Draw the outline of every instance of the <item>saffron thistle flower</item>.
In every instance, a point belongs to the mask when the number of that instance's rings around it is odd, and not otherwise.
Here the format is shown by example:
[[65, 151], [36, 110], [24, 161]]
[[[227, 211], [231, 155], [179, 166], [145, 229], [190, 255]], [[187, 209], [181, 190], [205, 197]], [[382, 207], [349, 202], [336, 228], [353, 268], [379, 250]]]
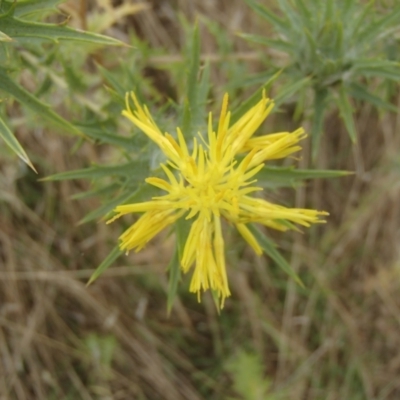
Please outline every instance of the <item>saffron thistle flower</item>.
[[[115, 208], [116, 214], [108, 223], [128, 213], [144, 213], [120, 238], [120, 249], [128, 252], [131, 248], [138, 252], [158, 233], [181, 218], [192, 221], [180, 263], [185, 274], [194, 266], [193, 274], [190, 286], [190, 291], [198, 294], [199, 300], [201, 292], [211, 289], [217, 293], [222, 308], [226, 297], [230, 296], [225, 264], [224, 243], [221, 220], [226, 220], [235, 226], [240, 234], [258, 255], [262, 254], [262, 248], [246, 224], [257, 223], [278, 230], [296, 229], [294, 223], [308, 227], [311, 223], [324, 222], [318, 218], [328, 213], [308, 209], [288, 208], [271, 203], [261, 198], [250, 196], [255, 192], [261, 192], [263, 188], [255, 186], [256, 181], [255, 176], [264, 167], [264, 161], [283, 158], [301, 149], [298, 142], [306, 137], [302, 127], [291, 133], [285, 132], [253, 137], [255, 132], [268, 115], [273, 107], [273, 102], [263, 94], [261, 100], [235, 123], [230, 125], [230, 112], [228, 112], [228, 94], [224, 97], [217, 130], [213, 130], [212, 113], [209, 114], [207, 138], [200, 133], [198, 138], [194, 138], [191, 151], [181, 130], [177, 127], [177, 139], [168, 133], [162, 133], [151, 116], [146, 106], [141, 106], [133, 92], [126, 94], [126, 109], [122, 113], [160, 147], [166, 158], [166, 164], [160, 164], [167, 178], [149, 177], [145, 181], [167, 193], [142, 203], [121, 205]], [[130, 104], [131, 99], [136, 107], [132, 110]]]

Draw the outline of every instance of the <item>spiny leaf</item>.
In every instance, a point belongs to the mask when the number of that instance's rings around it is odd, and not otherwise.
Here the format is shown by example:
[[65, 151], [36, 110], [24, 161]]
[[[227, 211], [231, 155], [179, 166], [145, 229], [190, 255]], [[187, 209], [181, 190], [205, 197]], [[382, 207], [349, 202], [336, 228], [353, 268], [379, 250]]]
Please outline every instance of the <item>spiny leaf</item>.
[[65, 0], [26, 0], [24, 1], [3, 1], [2, 3], [4, 12], [9, 12], [14, 6], [13, 13], [14, 17], [19, 17], [28, 15], [36, 13], [42, 13], [46, 11], [57, 11], [56, 6]]
[[137, 180], [143, 180], [147, 175], [147, 171], [143, 171], [143, 165], [138, 161], [133, 161], [122, 165], [108, 166], [95, 166], [83, 169], [65, 172], [49, 176], [41, 180], [44, 181], [56, 181], [76, 179], [92, 179], [113, 176], [126, 176], [133, 177]]
[[311, 137], [312, 135], [312, 159], [315, 161], [319, 147], [320, 139], [322, 134], [324, 118], [327, 107], [326, 101], [328, 94], [328, 90], [324, 88], [322, 89], [318, 89], [315, 91], [314, 104], [314, 115], [313, 119]]
[[349, 30], [348, 37], [354, 37], [358, 39], [355, 41], [353, 46], [356, 47], [360, 41], [362, 41], [360, 34], [365, 26], [370, 26], [369, 21], [366, 19], [375, 13], [373, 9], [374, 5], [374, 1], [369, 1], [364, 7], [361, 13], [353, 13], [353, 21], [347, 24]]
[[81, 131], [53, 111], [50, 106], [42, 102], [36, 97], [9, 78], [6, 69], [0, 67], [0, 89], [14, 97], [18, 101], [38, 114], [38, 116], [46, 118], [61, 127], [67, 131], [77, 135], [82, 135]]
[[281, 268], [297, 283], [302, 287], [304, 287], [304, 285], [296, 273], [276, 248], [274, 243], [263, 234], [256, 226], [252, 224], [248, 224], [247, 226], [258, 242], [267, 255], [269, 255], [277, 264]]
[[177, 292], [178, 288], [178, 284], [181, 278], [181, 270], [180, 261], [183, 256], [183, 252], [185, 248], [186, 240], [189, 234], [191, 223], [184, 218], [180, 218], [175, 224], [175, 230], [176, 240], [175, 251], [173, 257], [168, 266], [169, 275], [168, 292], [168, 303], [167, 308], [168, 314], [170, 314]]
[[175, 250], [173, 257], [170, 262], [167, 269], [169, 272], [169, 282], [168, 291], [167, 310], [169, 315], [171, 312], [174, 300], [176, 296], [179, 282], [181, 276], [181, 272], [180, 261], [183, 257], [184, 249], [191, 225], [190, 222], [183, 218], [180, 218], [175, 224], [176, 241]]
[[259, 15], [264, 19], [265, 19], [274, 25], [281, 33], [286, 34], [288, 33], [288, 25], [286, 21], [280, 18], [275, 14], [270, 11], [264, 6], [252, 0], [245, 0], [246, 3]]
[[307, 77], [304, 78], [299, 80], [292, 83], [287, 84], [287, 85], [280, 88], [279, 93], [274, 99], [276, 106], [277, 107], [297, 92], [309, 85], [311, 82], [311, 78]]
[[355, 74], [359, 76], [372, 76], [384, 78], [393, 80], [398, 81], [400, 80], [400, 63], [388, 60], [356, 60], [353, 64], [351, 71]]
[[0, 32], [0, 42], [11, 42], [14, 40], [11, 38], [7, 35], [1, 31]]
[[167, 303], [167, 311], [168, 315], [170, 315], [177, 292], [179, 282], [181, 274], [180, 268], [180, 264], [178, 252], [178, 244], [176, 243], [174, 252], [173, 256], [168, 265], [167, 269], [169, 272], [168, 286]]
[[118, 246], [116, 246], [108, 255], [103, 261], [97, 268], [90, 278], [87, 284], [87, 286], [88, 286], [96, 280], [117, 258], [123, 254], [121, 250], [120, 250]]
[[357, 83], [353, 83], [348, 87], [348, 91], [351, 96], [357, 99], [368, 102], [374, 105], [375, 107], [388, 110], [395, 112], [399, 111], [397, 107], [372, 93], [368, 91], [365, 87]]
[[197, 24], [193, 29], [193, 30], [188, 47], [188, 52], [187, 57], [189, 64], [187, 74], [187, 89], [186, 96], [184, 100], [184, 109], [181, 126], [184, 135], [192, 135], [192, 131], [199, 122], [199, 117], [202, 118], [199, 112], [198, 107], [197, 89], [198, 85], [197, 81], [199, 73], [200, 61], [200, 42]]
[[262, 86], [257, 89], [252, 96], [251, 96], [236, 109], [232, 113], [231, 120], [231, 124], [233, 124], [242, 116], [256, 104], [260, 101], [262, 94], [264, 90], [268, 91], [273, 81], [280, 75], [281, 71], [278, 72], [271, 76]]
[[344, 122], [347, 130], [352, 141], [354, 144], [357, 140], [357, 136], [356, 129], [353, 117], [353, 111], [344, 85], [341, 85], [339, 92], [339, 96], [336, 100], [337, 105], [340, 111], [340, 115]]
[[395, 7], [397, 8], [391, 10], [387, 15], [381, 18], [377, 21], [371, 24], [367, 24], [364, 30], [359, 33], [358, 38], [357, 45], [361, 46], [365, 43], [368, 43], [370, 45], [379, 40], [392, 33], [393, 33], [393, 29], [398, 29], [398, 22], [400, 18], [400, 7]]
[[103, 217], [109, 213], [118, 205], [123, 204], [128, 202], [131, 203], [140, 202], [144, 198], [151, 198], [154, 193], [155, 188], [150, 185], [140, 184], [133, 189], [130, 187], [126, 188], [122, 193], [115, 197], [110, 201], [89, 213], [78, 223], [83, 224], [95, 219]]
[[112, 183], [103, 187], [92, 190], [81, 192], [71, 196], [70, 199], [75, 200], [84, 199], [92, 197], [102, 198], [106, 196], [111, 195], [117, 191], [119, 189], [120, 185], [117, 183]]
[[227, 84], [227, 88], [232, 89], [230, 90], [238, 89], [242, 89], [245, 87], [252, 86], [256, 86], [263, 85], [272, 78], [275, 74], [275, 72], [267, 70], [260, 73], [255, 74], [248, 77], [243, 77], [239, 80], [231, 81], [231, 82]]
[[289, 53], [293, 53], [294, 49], [294, 45], [286, 41], [278, 39], [271, 39], [267, 37], [253, 34], [238, 33], [238, 36], [248, 41], [255, 43], [264, 45], [282, 51]]
[[210, 66], [209, 62], [207, 62], [202, 70], [201, 77], [200, 81], [198, 85], [198, 105], [201, 109], [200, 110], [200, 115], [204, 115], [203, 110], [205, 105], [207, 101], [208, 95], [210, 88]]
[[121, 82], [117, 75], [113, 74], [99, 64], [96, 64], [98, 68], [107, 81], [112, 85], [113, 89], [115, 89], [121, 97], [122, 101], [122, 104], [124, 104], [124, 97], [127, 90], [122, 84], [121, 86]]
[[106, 143], [111, 144], [115, 146], [119, 146], [125, 150], [134, 152], [138, 150], [137, 145], [130, 137], [126, 137], [120, 136], [103, 127], [101, 122], [97, 122], [96, 124], [89, 124], [85, 125], [81, 124], [76, 124], [77, 127], [89, 137], [98, 140], [102, 143]]
[[33, 171], [37, 172], [26, 153], [14, 135], [0, 115], [0, 135], [9, 147], [28, 165]]
[[0, 15], [0, 25], [3, 32], [12, 38], [22, 40], [25, 42], [30, 42], [33, 40], [38, 38], [52, 41], [56, 43], [60, 40], [71, 40], [106, 45], [126, 45], [120, 41], [103, 35], [87, 32], [72, 29], [66, 26], [46, 23], [27, 21], [16, 18], [9, 14]]
[[309, 8], [304, 4], [303, 0], [297, 0], [296, 3], [299, 13], [302, 17], [303, 22], [304, 21], [308, 21], [308, 28], [311, 29], [312, 24], [314, 16], [314, 10], [311, 10], [311, 8]]
[[306, 28], [310, 29], [310, 20], [312, 19], [302, 19], [300, 18], [301, 14], [290, 4], [289, 4], [287, 0], [279, 0], [278, 4], [281, 9], [283, 13], [288, 19], [288, 24], [291, 26], [292, 30], [297, 31], [295, 32], [300, 33]]
[[124, 192], [112, 200], [94, 210], [90, 212], [83, 218], [79, 221], [79, 225], [95, 220], [102, 217], [111, 212], [117, 205], [122, 204], [130, 199], [135, 195], [130, 192]]
[[352, 172], [337, 170], [308, 170], [296, 169], [293, 167], [265, 167], [256, 175], [257, 181], [257, 185], [270, 188], [287, 187], [293, 187], [300, 182], [308, 179], [329, 178], [333, 178], [346, 176], [352, 174]]

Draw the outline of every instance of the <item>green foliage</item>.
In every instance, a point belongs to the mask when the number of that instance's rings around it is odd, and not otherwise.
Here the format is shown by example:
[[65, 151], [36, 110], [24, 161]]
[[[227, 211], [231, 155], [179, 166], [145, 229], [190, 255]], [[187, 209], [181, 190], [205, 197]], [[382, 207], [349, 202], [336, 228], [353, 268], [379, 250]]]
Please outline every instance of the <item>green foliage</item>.
[[269, 188], [271, 189], [281, 187], [295, 187], [301, 185], [306, 179], [328, 178], [332, 178], [345, 176], [350, 174], [352, 174], [346, 171], [342, 171], [307, 169], [308, 170], [296, 169], [293, 167], [280, 167], [276, 166], [270, 167], [266, 166], [257, 174], [257, 184], [265, 188]]
[[[395, 107], [384, 98], [384, 93], [369, 89], [375, 79], [400, 81], [400, 64], [389, 59], [385, 52], [386, 44], [398, 27], [400, 16], [400, 5], [396, 5], [390, 12], [380, 15], [373, 2], [366, 4], [356, 0], [323, 1], [305, 0], [288, 0], [276, 1], [281, 13], [274, 13], [267, 7], [254, 0], [246, 0], [247, 4], [274, 29], [274, 35], [270, 37], [248, 34], [240, 35], [250, 41], [289, 55], [282, 75], [291, 86], [304, 79], [304, 84], [295, 88], [289, 95], [297, 94], [299, 98], [310, 98], [311, 102], [298, 102], [299, 112], [312, 119], [313, 157], [317, 153], [320, 137], [322, 133], [324, 117], [328, 111], [336, 106], [352, 141], [356, 143], [357, 135], [352, 104], [358, 101], [367, 102], [380, 109], [396, 111]], [[270, 62], [269, 67], [277, 68]]]
[[168, 313], [170, 313], [175, 299], [178, 291], [178, 285], [180, 281], [181, 277], [181, 271], [180, 260], [183, 255], [185, 243], [189, 233], [190, 226], [189, 222], [182, 218], [177, 221], [175, 228], [176, 236], [176, 240], [175, 251], [173, 257], [170, 262], [167, 269], [169, 273], [169, 281], [168, 296], [167, 307]]
[[[24, 323], [37, 308], [41, 313], [29, 354], [21, 355], [17, 372], [11, 362], [4, 383], [11, 397], [64, 398], [111, 398], [119, 395], [134, 398], [162, 398], [166, 385], [177, 386], [177, 398], [264, 400], [331, 397], [347, 399], [386, 398], [395, 392], [390, 375], [376, 378], [375, 371], [389, 364], [392, 346], [383, 351], [379, 340], [367, 355], [363, 350], [364, 339], [397, 332], [396, 320], [389, 315], [379, 329], [372, 322], [396, 300], [398, 271], [391, 267], [390, 233], [397, 232], [394, 202], [399, 163], [392, 167], [374, 160], [394, 156], [396, 138], [391, 118], [385, 120], [384, 135], [372, 112], [372, 124], [354, 123], [370, 109], [359, 107], [364, 101], [384, 111], [398, 111], [390, 101], [397, 96], [398, 37], [390, 34], [381, 36], [373, 47], [359, 35], [365, 56], [353, 59], [357, 66], [329, 63], [331, 43], [346, 53], [345, 30], [362, 31], [375, 24], [342, 24], [342, 33], [331, 25], [321, 28], [322, 51], [314, 33], [301, 40], [302, 25], [290, 41], [281, 36], [251, 37], [256, 44], [274, 48], [268, 70], [251, 76], [247, 71], [261, 68], [259, 59], [253, 60], [254, 52], [242, 53], [230, 30], [239, 22], [224, 20], [222, 13], [204, 26], [183, 21], [185, 34], [167, 50], [151, 48], [139, 20], [119, 20], [113, 31], [129, 40], [133, 47], [98, 49], [99, 44], [62, 39], [72, 31], [53, 23], [65, 17], [61, 16], [46, 24], [45, 16], [53, 14], [58, 1], [2, 1], [3, 18], [23, 21], [24, 28], [44, 25], [55, 35], [45, 38], [39, 30], [33, 40], [22, 33], [0, 32], [0, 84], [5, 99], [0, 105], [0, 134], [11, 149], [33, 168], [27, 154], [16, 139], [20, 125], [47, 151], [54, 149], [54, 142], [40, 143], [37, 128], [45, 119], [57, 129], [76, 135], [72, 152], [88, 140], [77, 154], [68, 154], [70, 141], [63, 139], [59, 165], [79, 165], [38, 182], [26, 168], [10, 168], [2, 159], [0, 250], [5, 270], [2, 274], [4, 304], [21, 304], [20, 310], [5, 310], [2, 321], [9, 350], [17, 354], [19, 340], [7, 340], [24, 334]], [[130, 215], [109, 226], [104, 224], [118, 204], [147, 201], [164, 193], [143, 182], [149, 176], [165, 177], [158, 165], [164, 155], [138, 128], [121, 116], [126, 91], [134, 90], [142, 104], [146, 104], [161, 130], [175, 135], [175, 126], [180, 126], [189, 144], [197, 133], [206, 133], [208, 112], [212, 110], [214, 125], [227, 87], [233, 123], [259, 101], [263, 90], [273, 91], [275, 104], [296, 103], [294, 117], [312, 118], [314, 153], [322, 136], [327, 115], [336, 109], [354, 141], [361, 126], [369, 134], [358, 145], [366, 174], [314, 185], [307, 180], [346, 176], [348, 172], [294, 168], [297, 158], [269, 163], [254, 177], [268, 199], [283, 197], [285, 205], [293, 205], [293, 188], [301, 187], [296, 198], [304, 206], [325, 209], [331, 213], [326, 225], [308, 233], [283, 235], [250, 224], [249, 228], [265, 254], [258, 259], [244, 242], [230, 232], [232, 225], [223, 223], [228, 274], [232, 296], [225, 303], [225, 309], [218, 317], [205, 296], [203, 305], [196, 304], [196, 297], [186, 292], [188, 276], [183, 275], [180, 262], [192, 220], [179, 219], [168, 233], [176, 237], [172, 257], [160, 266], [168, 276], [168, 286], [159, 275], [157, 242], [149, 244], [136, 268], [120, 267], [137, 258], [125, 258], [116, 241], [117, 231], [123, 231], [140, 216]], [[289, 31], [299, 18], [325, 21], [328, 12], [345, 15], [357, 6], [363, 21], [379, 21], [379, 10], [348, 0], [338, 12], [335, 2], [299, 1], [281, 2], [283, 13], [273, 13], [254, 2], [260, 15]], [[322, 156], [327, 169], [340, 159], [340, 169], [353, 168], [346, 138], [335, 136], [324, 143]], [[275, 122], [293, 124], [290, 106], [261, 126], [260, 133], [274, 131]], [[89, 270], [98, 265], [88, 285], [107, 271], [107, 281], [88, 289], [81, 285]], [[99, 6], [93, 3], [87, 11], [88, 25], [93, 27], [93, 15]], [[312, 48], [306, 58], [298, 54], [298, 44]], [[215, 6], [193, 2], [193, 9], [214, 10]], [[114, 271], [108, 270], [122, 254], [125, 261]], [[31, 158], [39, 170], [56, 157], [45, 158], [42, 164]], [[172, 316], [167, 323], [161, 308], [164, 303]], [[78, 205], [64, 198], [74, 192], [73, 199], [86, 199]], [[327, 8], [326, 14], [314, 14], [312, 7]], [[140, 40], [128, 30], [139, 25]], [[171, 312], [178, 295], [185, 301]], [[155, 22], [160, 11], [156, 6], [150, 15]], [[390, 15], [377, 28], [388, 21], [396, 28]], [[225, 14], [239, 15], [240, 7]], [[390, 68], [378, 58], [391, 60]], [[245, 18], [254, 26], [254, 15]], [[206, 43], [200, 41], [206, 28]], [[212, 293], [219, 308], [218, 293]], [[242, 63], [241, 54], [251, 55]], [[85, 180], [80, 184], [63, 180]], [[362, 301], [369, 292], [370, 303]], [[303, 61], [316, 66], [307, 69]], [[0, 153], [9, 150], [0, 144]]]
[[[201, 48], [199, 28], [182, 19], [187, 38], [182, 62], [178, 66], [170, 68], [170, 76], [176, 78], [173, 86], [177, 89], [174, 97], [162, 98], [153, 81], [145, 79], [146, 57], [152, 53], [146, 44], [133, 37], [133, 42], [139, 51], [127, 53], [123, 63], [111, 71], [98, 64], [98, 69], [106, 82], [106, 87], [110, 96], [103, 102], [86, 101], [79, 94], [100, 83], [99, 77], [93, 77], [82, 68], [82, 64], [87, 59], [88, 49], [72, 48], [77, 55], [76, 59], [68, 62], [71, 49], [68, 41], [85, 41], [95, 45], [118, 44], [115, 40], [99, 35], [76, 31], [65, 26], [33, 21], [40, 16], [37, 11], [41, 5], [51, 10], [58, 2], [27, 2], [17, 4], [3, 3], [0, 17], [3, 29], [3, 44], [10, 55], [4, 65], [0, 67], [0, 88], [24, 106], [69, 132], [116, 149], [117, 159], [108, 164], [94, 164], [82, 169], [63, 172], [47, 177], [47, 181], [82, 179], [89, 180], [92, 186], [90, 190], [77, 194], [75, 198], [100, 198], [103, 203], [82, 218], [80, 224], [107, 217], [118, 205], [148, 200], [159, 192], [152, 186], [144, 183], [146, 177], [163, 174], [159, 165], [163, 158], [159, 148], [152, 143], [138, 130], [131, 131], [131, 125], [119, 117], [128, 90], [134, 90], [140, 102], [150, 104], [151, 113], [162, 130], [173, 134], [179, 125], [190, 147], [194, 136], [207, 130], [207, 119], [210, 90], [210, 64], [201, 62]], [[292, 187], [307, 179], [345, 175], [342, 171], [319, 171], [297, 170], [291, 167], [264, 167], [257, 178], [261, 187], [275, 188], [285, 186]], [[171, 310], [181, 278], [180, 262], [189, 227], [188, 223], [183, 220], [176, 224], [176, 251], [168, 267], [170, 279], [168, 293], [167, 310]], [[45, 96], [60, 88], [68, 89], [72, 101], [68, 109], [73, 114], [75, 106], [79, 111], [80, 123], [72, 123], [61, 117], [38, 96]], [[255, 227], [249, 227], [264, 251], [286, 272], [300, 284], [300, 280], [270, 240]], [[258, 102], [263, 91], [269, 88], [282, 72], [278, 71], [267, 76], [251, 96], [232, 111], [232, 124]], [[312, 78], [306, 76], [296, 81], [287, 83], [275, 100], [278, 105], [294, 94], [308, 86]], [[31, 93], [18, 82], [18, 73], [23, 66], [40, 76], [36, 93]], [[26, 162], [31, 165], [28, 157], [5, 122], [1, 121], [0, 131], [7, 144]], [[88, 281], [90, 285], [123, 253], [115, 246]], [[220, 41], [222, 48], [228, 46], [221, 38], [217, 25], [208, 22], [208, 27]], [[57, 67], [62, 66], [64, 74], [60, 77], [55, 71], [55, 62]], [[67, 41], [63, 47], [58, 47], [60, 41]], [[23, 19], [28, 13], [30, 19]], [[157, 101], [158, 107], [153, 106]]]
[[91, 333], [85, 337], [84, 343], [85, 347], [85, 353], [89, 356], [93, 370], [96, 381], [101, 380], [105, 380], [111, 377], [111, 364], [113, 360], [117, 347], [117, 343], [115, 337], [111, 335], [100, 336], [100, 335]]
[[271, 259], [275, 261], [280, 268], [285, 272], [298, 284], [302, 287], [304, 287], [303, 283], [296, 273], [285, 259], [276, 248], [275, 244], [263, 233], [254, 225], [249, 224], [249, 229], [254, 236], [257, 240], [264, 252], [271, 257]]
[[0, 135], [9, 147], [28, 165], [36, 172], [36, 171], [28, 156], [11, 131], [4, 121], [0, 117]]
[[[122, 45], [120, 41], [101, 35], [75, 30], [66, 26], [66, 24], [56, 24], [33, 21], [32, 18], [43, 18], [44, 11], [56, 11], [56, 5], [61, 2], [57, 0], [27, 0], [18, 2], [2, 1], [0, 5], [0, 91], [3, 95], [0, 113], [1, 124], [0, 135], [12, 151], [16, 154], [33, 169], [33, 165], [12, 131], [7, 116], [7, 106], [10, 99], [14, 99], [19, 103], [63, 130], [76, 135], [85, 135], [78, 127], [66, 120], [54, 111], [50, 106], [40, 99], [40, 95], [46, 92], [53, 82], [50, 78], [60, 80], [51, 69], [54, 59], [53, 55], [60, 41], [84, 42], [97, 45]], [[20, 78], [27, 66], [35, 76], [45, 68], [48, 72], [47, 77], [41, 83], [42, 85], [36, 93], [32, 93], [20, 84]]]
[[225, 369], [231, 374], [233, 382], [233, 387], [242, 400], [275, 400], [279, 398], [269, 392], [271, 384], [269, 380], [264, 377], [263, 369], [263, 365], [260, 357], [253, 353], [242, 350], [232, 357], [226, 365]]

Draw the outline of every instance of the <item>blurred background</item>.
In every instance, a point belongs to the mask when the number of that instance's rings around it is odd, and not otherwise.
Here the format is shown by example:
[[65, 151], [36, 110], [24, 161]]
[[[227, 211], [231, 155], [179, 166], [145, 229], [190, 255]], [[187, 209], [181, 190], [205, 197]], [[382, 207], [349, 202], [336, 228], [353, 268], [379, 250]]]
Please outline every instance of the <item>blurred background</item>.
[[[59, 4], [60, 13], [47, 17], [58, 24], [68, 19], [68, 26], [113, 37], [132, 47], [106, 47], [68, 42], [45, 44], [33, 49], [18, 49], [21, 63], [17, 82], [46, 101], [60, 115], [85, 129], [91, 140], [80, 140], [45, 122], [36, 113], [14, 102], [7, 105], [7, 114], [13, 130], [38, 171], [38, 175], [0, 144], [0, 399], [67, 399], [100, 400], [137, 399], [195, 400], [206, 399], [281, 400], [320, 399], [379, 400], [400, 398], [400, 255], [399, 251], [400, 143], [398, 75], [386, 73], [358, 77], [347, 63], [362, 57], [355, 50], [352, 59], [318, 75], [306, 53], [295, 53], [277, 41], [283, 37], [271, 18], [242, 0], [154, 0], [150, 1], [72, 0]], [[186, 67], [188, 38], [196, 20], [200, 38], [200, 64], [209, 63], [211, 86], [207, 108], [217, 112], [224, 92], [229, 92], [234, 106], [239, 105], [279, 69], [285, 68], [269, 89], [269, 97], [277, 98], [278, 108], [259, 131], [264, 133], [295, 129], [301, 125], [310, 133], [296, 162], [300, 167], [352, 171], [352, 175], [330, 179], [319, 179], [281, 189], [272, 185], [266, 197], [283, 204], [329, 211], [328, 223], [300, 233], [267, 232], [306, 286], [300, 287], [265, 256], [259, 257], [232, 233], [227, 239], [227, 268], [232, 295], [219, 316], [208, 292], [200, 302], [188, 290], [188, 276], [184, 279], [171, 313], [167, 316], [167, 264], [172, 255], [174, 238], [166, 234], [155, 239], [141, 252], [121, 257], [94, 283], [87, 288], [88, 279], [117, 243], [123, 223], [104, 224], [103, 196], [93, 179], [39, 181], [47, 176], [99, 165], [118, 164], [129, 150], [122, 138], [95, 136], [101, 119], [104, 128], [125, 138], [133, 128], [120, 115], [123, 106], [117, 94], [138, 87], [145, 98], [162, 113], [171, 101], [181, 103], [186, 81], [181, 78]], [[397, 1], [377, 2], [366, 10], [366, 2], [344, 2], [340, 7], [353, 3], [362, 24], [372, 27], [374, 18], [399, 15]], [[374, 32], [383, 41], [373, 49], [382, 58], [398, 61], [400, 46], [396, 20], [389, 20], [386, 32]], [[258, 1], [283, 21], [289, 18], [288, 32], [297, 23], [273, 0]], [[319, 1], [304, 1], [312, 12], [314, 2], [318, 19]], [[346, 48], [351, 32], [344, 30], [343, 52]], [[136, 170], [128, 172], [143, 179], [147, 174]], [[368, 52], [371, 37], [358, 50]], [[323, 40], [334, 41], [335, 35], [327, 31]], [[348, 117], [344, 105], [351, 105], [352, 121]], [[299, 36], [299, 43], [290, 43], [295, 48], [305, 45]], [[343, 97], [342, 87], [349, 88], [349, 97]], [[349, 83], [349, 72], [358, 86]], [[316, 108], [326, 102], [322, 113]]]

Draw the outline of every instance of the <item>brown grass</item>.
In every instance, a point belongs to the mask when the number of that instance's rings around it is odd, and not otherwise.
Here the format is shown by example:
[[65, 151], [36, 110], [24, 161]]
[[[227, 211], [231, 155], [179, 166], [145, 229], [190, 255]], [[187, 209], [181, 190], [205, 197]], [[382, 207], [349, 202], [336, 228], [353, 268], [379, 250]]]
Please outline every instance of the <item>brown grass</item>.
[[[266, 258], [257, 258], [245, 247], [239, 259], [233, 252], [228, 254], [230, 283], [233, 293], [221, 316], [217, 315], [211, 299], [207, 295], [200, 306], [191, 295], [181, 295], [169, 319], [166, 314], [166, 284], [165, 268], [171, 249], [170, 239], [156, 241], [141, 253], [121, 259], [90, 287], [85, 285], [88, 278], [117, 240], [119, 229], [117, 225], [107, 227], [101, 222], [78, 226], [78, 221], [98, 204], [91, 200], [73, 201], [69, 197], [85, 188], [82, 182], [44, 183], [14, 159], [1, 159], [0, 169], [0, 399], [34, 400], [41, 399], [146, 399], [189, 400], [233, 398], [232, 378], [224, 366], [241, 346], [260, 355], [265, 375], [273, 380], [273, 391], [291, 400], [307, 399], [400, 399], [400, 301], [399, 206], [400, 192], [398, 166], [394, 164], [399, 146], [400, 119], [389, 115], [379, 117], [369, 107], [358, 110], [359, 145], [352, 146], [336, 114], [329, 117], [317, 164], [321, 168], [355, 170], [355, 175], [344, 178], [310, 183], [296, 191], [296, 203], [328, 210], [331, 215], [327, 224], [303, 235], [278, 236], [278, 242], [293, 266], [306, 280], [307, 290], [301, 290]], [[190, 19], [203, 15], [218, 21], [233, 35], [237, 31], [266, 31], [241, 1], [178, 1], [153, 1], [151, 8], [116, 22], [107, 33], [127, 40], [127, 26], [131, 27], [152, 46], [167, 48], [169, 56], [150, 59], [152, 69], [177, 59], [183, 42], [178, 17], [179, 11]], [[33, 157], [40, 176], [86, 166], [98, 157], [97, 148], [87, 143], [76, 154], [69, 154], [73, 141], [47, 130], [34, 133], [21, 128], [17, 135]], [[99, 8], [95, 3], [85, 9], [82, 2], [71, 2], [62, 7], [74, 17], [70, 24], [86, 27], [88, 16]], [[260, 67], [254, 51], [238, 38], [234, 38], [236, 52], [228, 57], [244, 60], [251, 71]], [[219, 57], [215, 42], [204, 28], [202, 42], [203, 56], [217, 62]], [[225, 81], [216, 67], [212, 70], [214, 82]], [[309, 151], [305, 147], [302, 164], [309, 166]]]

